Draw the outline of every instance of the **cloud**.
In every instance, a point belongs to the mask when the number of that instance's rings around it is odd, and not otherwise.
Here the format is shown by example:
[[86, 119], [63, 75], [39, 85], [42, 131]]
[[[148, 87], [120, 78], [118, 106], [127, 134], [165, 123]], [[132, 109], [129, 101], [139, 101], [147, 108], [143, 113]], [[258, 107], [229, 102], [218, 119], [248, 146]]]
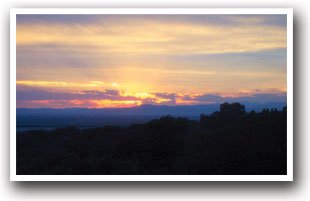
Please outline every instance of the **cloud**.
[[271, 89], [276, 93], [263, 93], [248, 95], [250, 94], [241, 94], [237, 97], [227, 96], [223, 96], [220, 94], [209, 94], [195, 95], [168, 93], [133, 93], [116, 90], [107, 90], [103, 91], [93, 90], [88, 90], [72, 92], [65, 92], [49, 91], [34, 87], [25, 87], [21, 88], [19, 87], [16, 94], [17, 100], [17, 107], [32, 107], [36, 108], [41, 107], [52, 107], [56, 108], [77, 107], [91, 107], [95, 108], [114, 107], [128, 107], [137, 106], [143, 104], [166, 105], [182, 105], [205, 104], [229, 102], [239, 102], [243, 103], [248, 102], [257, 103], [280, 102], [286, 102], [286, 93], [285, 93]]
[[65, 92], [49, 91], [34, 87], [24, 87], [22, 88], [18, 88], [16, 96], [17, 98], [17, 107], [53, 107], [57, 108], [74, 107], [124, 107], [135, 106], [143, 104], [159, 104], [172, 105], [176, 104], [175, 95], [166, 93], [156, 93], [152, 94], [146, 93], [136, 93], [134, 94], [121, 92], [117, 90], [108, 90], [102, 91], [92, 90], [88, 90], [73, 92]]
[[[115, 90], [111, 90], [111, 88], [117, 88], [120, 86], [116, 83], [106, 83], [102, 81], [96, 81], [78, 82], [74, 82], [54, 81], [49, 81], [29, 80], [17, 80], [16, 83], [18, 87], [18, 89], [29, 89], [33, 88], [50, 89], [63, 89], [61, 90], [68, 89], [74, 89], [79, 88], [77, 89], [81, 90], [85, 89], [85, 92], [93, 92], [97, 91], [93, 89], [98, 89], [98, 88], [102, 89], [106, 89], [106, 92], [112, 93], [116, 93]], [[91, 89], [93, 90], [89, 90], [89, 89]]]
[[184, 23], [199, 24], [220, 25], [235, 26], [239, 24], [255, 24], [275, 26], [286, 26], [286, 15], [282, 15], [278, 14], [274, 15], [211, 15], [146, 15], [88, 15], [68, 14], [64, 15], [60, 14], [54, 15], [44, 14], [28, 15], [18, 14], [16, 19], [18, 24], [47, 24], [51, 25], [55, 24], [74, 25], [94, 24], [103, 23], [106, 25], [113, 23], [116, 21], [120, 24], [125, 24], [129, 25], [141, 21], [146, 20], [153, 22], [160, 22], [164, 21], [169, 24], [179, 24], [180, 22]]
[[104, 95], [113, 96], [117, 96], [121, 93], [117, 90], [106, 90], [103, 92], [98, 91], [94, 90], [89, 90], [91, 91], [82, 91], [83, 94], [90, 95], [100, 96]]
[[192, 97], [188, 96], [186, 96], [181, 100], [190, 101], [196, 101], [197, 104], [205, 104], [214, 103], [233, 102], [252, 102], [259, 103], [278, 102], [285, 102], [287, 101], [287, 97], [286, 93], [279, 93], [275, 94], [258, 94], [248, 95], [236, 97], [225, 97], [215, 94], [205, 94]]
[[60, 92], [48, 91], [40, 89], [28, 87], [26, 90], [17, 89], [16, 94], [17, 100], [100, 100], [104, 99], [113, 100], [139, 100], [135, 97], [131, 96], [125, 98], [125, 97], [120, 96], [120, 95], [119, 91], [115, 90], [95, 91], [96, 90], [91, 91], [69, 92]]
[[[31, 84], [45, 89], [54, 85], [57, 90], [73, 91], [115, 89], [122, 91], [141, 92], [198, 93], [212, 92], [219, 93], [235, 92], [246, 86], [246, 90], [253, 90], [259, 88], [286, 88], [286, 25], [286, 15], [18, 15], [17, 20], [17, 81], [34, 80], [43, 80], [47, 83], [39, 82]], [[58, 81], [67, 82], [66, 86], [61, 85], [46, 81]], [[92, 80], [103, 80], [105, 85]]]
[[173, 93], [152, 93], [158, 97], [163, 98], [174, 100], [177, 95]]
[[87, 108], [94, 108], [98, 107], [98, 103], [97, 105], [95, 102], [93, 102], [86, 100], [80, 101], [82, 100], [17, 100], [17, 108], [70, 108], [74, 107]]
[[38, 45], [52, 44], [59, 45], [65, 49], [77, 47], [85, 52], [92, 52], [94, 51], [106, 54], [163, 54], [211, 54], [252, 51], [257, 51], [267, 49], [286, 48], [286, 28], [277, 26], [267, 26], [263, 23], [266, 16], [253, 18], [241, 16], [237, 18], [232, 16], [230, 21], [238, 21], [232, 26], [228, 26], [224, 23], [213, 24], [211, 23], [193, 23], [187, 20], [180, 21], [176, 21], [172, 24], [161, 20], [153, 20], [157, 17], [149, 18], [132, 18], [128, 21], [125, 17], [116, 16], [114, 20], [110, 19], [108, 23], [101, 21], [87, 24], [81, 23], [64, 24], [57, 21], [48, 24], [40, 23], [18, 23], [16, 40], [17, 46]]

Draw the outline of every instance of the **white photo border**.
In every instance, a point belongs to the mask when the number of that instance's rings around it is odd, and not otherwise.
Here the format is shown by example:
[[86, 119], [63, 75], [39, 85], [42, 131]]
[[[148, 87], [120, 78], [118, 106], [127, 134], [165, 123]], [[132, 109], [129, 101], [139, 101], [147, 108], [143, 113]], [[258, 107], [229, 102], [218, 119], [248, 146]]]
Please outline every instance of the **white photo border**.
[[[50, 8], [46, 9], [40, 8], [12, 8], [10, 11], [10, 180], [13, 181], [293, 181], [293, 8], [240, 8], [233, 9], [227, 8], [213, 9], [199, 8], [126, 8], [82, 9], [68, 8], [70, 9]], [[16, 15], [18, 14], [104, 14], [194, 14], [246, 14], [283, 14], [287, 15], [287, 175], [17, 175], [16, 172]]]

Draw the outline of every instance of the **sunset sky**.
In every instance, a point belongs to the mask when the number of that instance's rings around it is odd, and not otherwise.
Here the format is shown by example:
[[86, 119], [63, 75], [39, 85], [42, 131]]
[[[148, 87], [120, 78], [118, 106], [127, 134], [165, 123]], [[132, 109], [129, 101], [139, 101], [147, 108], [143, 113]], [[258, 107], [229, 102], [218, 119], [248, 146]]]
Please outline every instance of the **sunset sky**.
[[119, 107], [130, 107], [145, 104], [174, 105], [185, 105], [219, 103], [236, 101], [241, 102], [286, 102], [286, 15], [17, 15], [16, 39], [17, 49], [16, 55], [17, 67], [17, 108], [60, 108], [81, 107], [96, 108]]

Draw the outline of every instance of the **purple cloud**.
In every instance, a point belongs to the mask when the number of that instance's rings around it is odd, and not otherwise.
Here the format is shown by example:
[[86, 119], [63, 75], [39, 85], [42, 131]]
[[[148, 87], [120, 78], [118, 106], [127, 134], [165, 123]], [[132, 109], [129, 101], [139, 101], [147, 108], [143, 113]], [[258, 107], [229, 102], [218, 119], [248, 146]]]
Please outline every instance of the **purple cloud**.
[[258, 103], [277, 102], [285, 102], [287, 101], [287, 97], [286, 93], [281, 93], [279, 94], [257, 94], [244, 96], [234, 97], [223, 97], [219, 95], [213, 94], [206, 94], [194, 97], [186, 96], [181, 100], [189, 100], [196, 101], [200, 104], [216, 103], [231, 102], [254, 102]]

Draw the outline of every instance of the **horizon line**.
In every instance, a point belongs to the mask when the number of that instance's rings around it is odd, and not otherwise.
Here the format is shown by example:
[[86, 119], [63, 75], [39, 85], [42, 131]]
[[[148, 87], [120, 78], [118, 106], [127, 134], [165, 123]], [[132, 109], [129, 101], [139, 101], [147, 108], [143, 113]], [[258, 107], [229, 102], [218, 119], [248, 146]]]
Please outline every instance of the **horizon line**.
[[220, 105], [226, 103], [237, 103], [244, 104], [251, 103], [255, 104], [264, 105], [275, 103], [285, 103], [287, 106], [287, 101], [283, 102], [268, 102], [264, 103], [254, 102], [225, 102], [219, 103], [201, 104], [196, 104], [188, 105], [190, 104], [176, 105], [165, 105], [147, 104], [137, 105], [129, 107], [104, 107], [100, 108], [92, 107], [66, 107], [62, 108], [44, 107], [37, 107], [39, 108], [33, 107], [16, 107], [16, 109], [122, 109], [139, 108], [145, 106], [165, 107], [182, 107], [186, 106], [188, 107], [201, 106]]

